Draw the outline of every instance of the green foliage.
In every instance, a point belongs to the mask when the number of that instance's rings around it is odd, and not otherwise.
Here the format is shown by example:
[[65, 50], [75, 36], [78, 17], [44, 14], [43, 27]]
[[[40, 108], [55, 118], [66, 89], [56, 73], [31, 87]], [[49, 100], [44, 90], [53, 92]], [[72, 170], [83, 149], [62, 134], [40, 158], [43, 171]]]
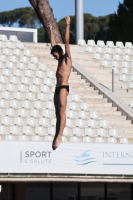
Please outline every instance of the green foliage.
[[107, 40], [111, 40], [115, 42], [117, 41], [128, 42], [133, 42], [133, 1], [131, 0], [124, 0], [123, 4], [121, 3], [119, 3], [118, 11], [112, 15], [110, 16], [109, 29], [107, 36]]

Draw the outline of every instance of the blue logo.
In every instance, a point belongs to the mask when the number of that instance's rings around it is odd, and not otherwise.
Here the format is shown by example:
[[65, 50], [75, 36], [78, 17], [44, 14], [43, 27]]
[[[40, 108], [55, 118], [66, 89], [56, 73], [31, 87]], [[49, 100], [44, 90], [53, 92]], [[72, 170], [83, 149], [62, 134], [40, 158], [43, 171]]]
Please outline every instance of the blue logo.
[[87, 165], [98, 161], [97, 160], [96, 158], [92, 158], [90, 154], [90, 150], [88, 150], [86, 151], [82, 154], [80, 156], [76, 156], [75, 159], [74, 159], [78, 166], [79, 165]]

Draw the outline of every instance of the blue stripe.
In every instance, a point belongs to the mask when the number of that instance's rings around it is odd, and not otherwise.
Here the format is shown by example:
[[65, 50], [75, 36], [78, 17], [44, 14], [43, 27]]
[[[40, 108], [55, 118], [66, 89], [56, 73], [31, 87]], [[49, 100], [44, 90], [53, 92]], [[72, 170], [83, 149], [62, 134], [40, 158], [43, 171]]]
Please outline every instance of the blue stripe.
[[103, 163], [103, 165], [124, 165], [122, 166], [126, 165], [124, 166], [128, 165], [133, 166], [133, 164], [118, 164], [120, 163], [117, 164], [113, 163], [115, 164], [111, 163], [113, 164], [107, 163]]
[[76, 162], [83, 162], [91, 160], [95, 160], [95, 158], [89, 158], [87, 159], [81, 160], [77, 160], [75, 159]]
[[96, 162], [98, 161], [91, 161], [86, 163], [80, 164], [76, 164], [79, 165], [85, 165]]

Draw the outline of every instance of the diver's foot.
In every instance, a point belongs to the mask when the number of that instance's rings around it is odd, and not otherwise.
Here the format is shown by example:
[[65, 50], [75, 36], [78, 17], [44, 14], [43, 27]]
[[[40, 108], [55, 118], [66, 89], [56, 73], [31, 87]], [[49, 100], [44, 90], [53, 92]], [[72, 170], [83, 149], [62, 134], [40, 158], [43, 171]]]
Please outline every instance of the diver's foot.
[[56, 150], [62, 141], [62, 138], [57, 138], [55, 142], [52, 146], [53, 150]]

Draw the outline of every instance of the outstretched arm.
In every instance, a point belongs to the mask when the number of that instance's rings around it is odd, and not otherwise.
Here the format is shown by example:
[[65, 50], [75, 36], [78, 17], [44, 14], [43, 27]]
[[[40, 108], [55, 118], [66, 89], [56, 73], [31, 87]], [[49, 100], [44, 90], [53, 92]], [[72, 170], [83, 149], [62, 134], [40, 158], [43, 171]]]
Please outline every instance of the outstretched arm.
[[66, 16], [65, 20], [66, 18], [66, 27], [65, 40], [65, 47], [67, 56], [70, 60], [71, 62], [71, 56], [69, 43], [70, 39], [70, 25], [71, 21], [69, 16]]
[[56, 43], [53, 31], [53, 28], [51, 24], [49, 24], [51, 23], [47, 24], [47, 28], [48, 27], [50, 31], [50, 35], [51, 45], [52, 47], [56, 45], [58, 43]]

